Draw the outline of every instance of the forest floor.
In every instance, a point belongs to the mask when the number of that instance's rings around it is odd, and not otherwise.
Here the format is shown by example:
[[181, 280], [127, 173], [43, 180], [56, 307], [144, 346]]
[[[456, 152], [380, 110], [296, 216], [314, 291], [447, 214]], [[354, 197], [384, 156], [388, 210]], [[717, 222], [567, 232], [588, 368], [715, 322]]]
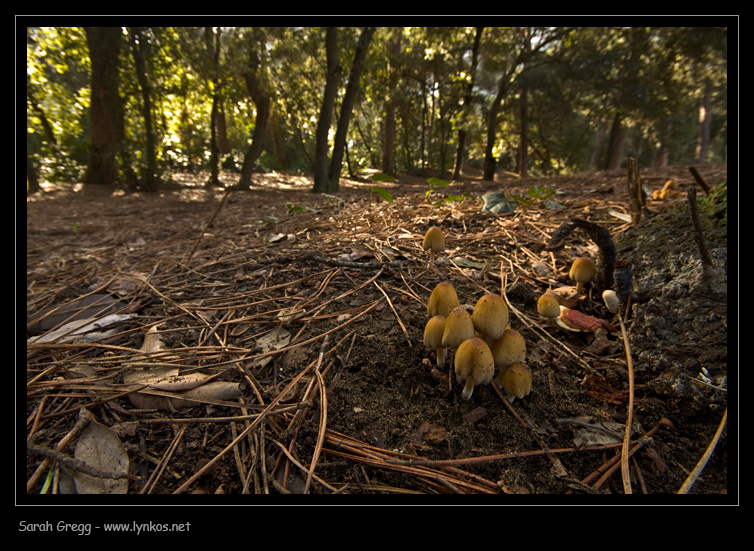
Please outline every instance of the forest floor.
[[[620, 459], [629, 408], [633, 418], [629, 477], [632, 493], [677, 493], [707, 449], [727, 412], [727, 209], [726, 166], [697, 166], [713, 193], [698, 193], [704, 232], [713, 266], [704, 271], [693, 235], [685, 191], [695, 182], [686, 167], [641, 170], [644, 185], [650, 193], [674, 179], [680, 198], [648, 203], [653, 215], [631, 227], [624, 170], [535, 179], [503, 176], [495, 184], [471, 177], [432, 192], [425, 178], [401, 176], [397, 183], [377, 183], [392, 195], [392, 203], [371, 192], [372, 181], [343, 179], [336, 195], [312, 194], [311, 179], [274, 173], [255, 176], [251, 191], [231, 191], [204, 188], [202, 179], [188, 175], [152, 194], [103, 188], [45, 184], [45, 191], [27, 198], [27, 338], [26, 393], [27, 491], [82, 489], [73, 458], [84, 458], [82, 407], [107, 434], [94, 438], [100, 469], [125, 469], [128, 479], [93, 479], [98, 491], [137, 493], [310, 493], [389, 494], [415, 493], [624, 494]], [[469, 401], [460, 397], [461, 386], [438, 368], [422, 341], [429, 294], [440, 281], [450, 281], [469, 309], [486, 291], [504, 295], [511, 309], [510, 326], [524, 335], [534, 384], [530, 396], [508, 403], [493, 384], [477, 388]], [[574, 257], [598, 252], [588, 235], [576, 230], [560, 251], [545, 250], [554, 229], [573, 216], [607, 227], [616, 243], [619, 258], [631, 263], [638, 298], [624, 319], [630, 354], [619, 331], [611, 334], [569, 333], [552, 327], [537, 315], [536, 299], [545, 289], [571, 286], [567, 271]], [[46, 339], [64, 319], [46, 316], [51, 325], [39, 326], [40, 313], [53, 306], [102, 295], [122, 309], [114, 325], [98, 326], [96, 337]], [[129, 374], [163, 369], [213, 375], [229, 393], [178, 401], [176, 388], [135, 393]], [[690, 492], [736, 499], [728, 491], [728, 433], [726, 429]], [[534, 187], [557, 190], [548, 200], [535, 197], [509, 214], [483, 212], [480, 196], [489, 190], [523, 196]], [[446, 249], [431, 268], [421, 244], [426, 229], [438, 225], [446, 234]], [[575, 307], [618, 325], [595, 290]], [[629, 366], [634, 374], [633, 404], [629, 404]], [[115, 451], [105, 451], [107, 439], [115, 442]], [[156, 327], [161, 341], [148, 341]], [[52, 455], [52, 467], [39, 465]]]

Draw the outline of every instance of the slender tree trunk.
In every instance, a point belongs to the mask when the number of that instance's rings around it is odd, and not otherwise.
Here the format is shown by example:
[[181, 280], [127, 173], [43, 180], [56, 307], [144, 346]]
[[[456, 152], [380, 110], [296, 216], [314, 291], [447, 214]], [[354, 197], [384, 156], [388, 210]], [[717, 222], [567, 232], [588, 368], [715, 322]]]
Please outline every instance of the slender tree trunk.
[[123, 109], [119, 89], [119, 56], [122, 44], [121, 31], [119, 27], [85, 27], [92, 69], [91, 84], [90, 124], [88, 162], [87, 170], [84, 179], [84, 184], [99, 184], [112, 185], [119, 181], [119, 174], [117, 158], [120, 151], [123, 135]]
[[221, 156], [229, 155], [230, 151], [227, 129], [227, 124], [224, 106], [224, 99], [221, 97], [218, 104], [218, 109], [215, 123], [217, 131], [217, 143], [218, 151]]
[[610, 138], [606, 168], [608, 170], [615, 170], [620, 168], [621, 164], [625, 140], [626, 134], [626, 128], [622, 125], [623, 117], [621, 113], [616, 112], [612, 125], [610, 134]]
[[384, 133], [384, 137], [382, 161], [382, 171], [393, 176], [396, 172], [395, 157], [396, 131], [395, 111], [395, 107], [392, 95], [385, 101]]
[[37, 171], [31, 158], [30, 158], [28, 154], [26, 155], [27, 177], [27, 194], [35, 193], [41, 189], [39, 182]]
[[286, 166], [285, 159], [282, 136], [281, 133], [281, 116], [276, 110], [271, 116], [270, 123], [273, 139], [274, 152], [275, 154], [278, 170], [284, 170]]
[[517, 165], [518, 163], [517, 171], [523, 179], [528, 176], [528, 90], [525, 84], [521, 89], [520, 106], [520, 128], [519, 147]]
[[148, 49], [142, 28], [136, 27], [130, 29], [132, 51], [137, 77], [141, 91], [142, 99], [142, 114], [144, 122], [146, 139], [146, 148], [144, 152], [146, 160], [146, 164], [142, 177], [142, 188], [147, 191], [155, 191], [157, 187], [156, 143], [152, 117], [151, 94], [145, 59], [148, 55]]
[[325, 89], [315, 134], [314, 183], [313, 192], [327, 192], [331, 191], [328, 179], [328, 159], [329, 145], [328, 141], [334, 108], [334, 102], [336, 97], [340, 72], [340, 67], [338, 61], [338, 32], [337, 27], [327, 27], [326, 32], [326, 57], [327, 63]]
[[498, 93], [494, 99], [489, 112], [487, 123], [487, 132], [483, 170], [483, 180], [488, 181], [494, 181], [494, 177], [496, 172], [496, 160], [493, 153], [496, 136], [498, 115], [506, 89], [502, 82], [498, 88]]
[[596, 132], [594, 146], [590, 161], [590, 170], [597, 170], [599, 166], [599, 162], [604, 142], [607, 126], [607, 121], [603, 120], [599, 125]]
[[340, 114], [334, 140], [333, 150], [328, 175], [330, 191], [337, 191], [339, 187], [339, 182], [349, 123], [356, 100], [361, 89], [360, 83], [361, 75], [365, 62], [371, 39], [375, 31], [375, 27], [366, 27], [362, 31], [356, 46], [348, 82], [341, 106]]
[[271, 110], [271, 98], [265, 89], [262, 81], [257, 74], [260, 62], [255, 51], [250, 55], [249, 70], [244, 75], [248, 91], [256, 106], [256, 114], [254, 130], [252, 136], [252, 141], [244, 157], [240, 179], [237, 186], [241, 188], [249, 188], [254, 167], [262, 151], [265, 131]]
[[457, 134], [457, 146], [453, 177], [454, 181], [460, 179], [461, 172], [464, 158], [464, 152], [467, 133], [465, 127], [471, 112], [471, 106], [473, 99], [473, 92], [476, 70], [478, 63], [478, 56], [483, 27], [477, 27], [472, 50], [472, 60], [469, 72], [471, 77], [467, 83], [463, 103], [463, 112]]
[[[219, 155], [217, 135], [217, 117], [219, 108], [220, 94], [219, 60], [220, 48], [220, 37], [221, 31], [219, 27], [216, 31], [211, 27], [207, 27], [205, 33], [207, 47], [213, 58], [213, 67], [214, 73], [212, 91], [212, 104], [210, 120], [211, 133], [210, 146], [210, 168], [211, 174], [206, 186], [220, 186], [219, 175]], [[214, 46], [211, 42], [214, 34]]]
[[710, 82], [706, 80], [703, 99], [699, 111], [699, 136], [696, 151], [696, 163], [703, 163], [707, 161], [710, 140], [711, 136], [711, 124], [712, 120], [711, 107], [711, 103], [712, 87]]

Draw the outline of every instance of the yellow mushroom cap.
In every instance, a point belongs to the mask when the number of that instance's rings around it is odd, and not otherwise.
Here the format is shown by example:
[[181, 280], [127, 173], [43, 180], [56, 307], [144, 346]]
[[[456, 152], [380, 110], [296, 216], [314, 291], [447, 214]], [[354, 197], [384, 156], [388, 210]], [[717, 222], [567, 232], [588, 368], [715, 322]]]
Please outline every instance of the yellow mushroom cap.
[[532, 377], [530, 367], [525, 363], [521, 362], [517, 362], [503, 369], [495, 380], [496, 384], [503, 389], [508, 400], [512, 402], [516, 398], [520, 399], [527, 395], [531, 392], [532, 384]]
[[423, 250], [430, 250], [436, 253], [444, 250], [445, 246], [445, 239], [444, 234], [439, 227], [431, 227], [426, 231], [423, 241]]
[[537, 309], [540, 315], [550, 319], [554, 319], [560, 315], [560, 306], [558, 300], [553, 295], [545, 293], [538, 298], [537, 305]]
[[466, 399], [470, 399], [475, 385], [481, 385], [491, 382], [494, 371], [494, 362], [491, 351], [485, 342], [481, 339], [473, 337], [462, 342], [456, 352], [454, 363], [455, 367], [456, 378], [458, 382], [467, 381], [461, 395]]
[[491, 349], [495, 365], [505, 367], [518, 362], [523, 362], [526, 357], [526, 346], [524, 338], [518, 331], [507, 328], [501, 337], [493, 342]]
[[474, 326], [470, 314], [461, 306], [455, 308], [447, 315], [442, 340], [442, 346], [448, 348], [458, 348], [463, 341], [474, 337]]
[[453, 286], [448, 282], [440, 282], [433, 290], [428, 301], [428, 315], [431, 317], [437, 315], [442, 315], [447, 316], [450, 311], [460, 305], [457, 294]]
[[441, 315], [437, 315], [430, 318], [425, 327], [423, 339], [424, 345], [432, 349], [442, 348], [442, 337], [446, 321], [446, 317]]
[[444, 367], [445, 361], [445, 348], [442, 344], [442, 338], [444, 330], [446, 318], [445, 316], [438, 315], [430, 318], [425, 327], [423, 339], [424, 345], [428, 348], [436, 352], [437, 364], [440, 368]]
[[577, 283], [577, 289], [580, 294], [582, 292], [584, 284], [591, 282], [595, 278], [596, 272], [596, 268], [593, 260], [588, 257], [578, 257], [573, 262], [569, 272], [570, 279]]
[[490, 293], [481, 297], [475, 306], [472, 317], [476, 330], [483, 335], [488, 342], [500, 338], [508, 323], [509, 315], [508, 308], [503, 299], [498, 295]]

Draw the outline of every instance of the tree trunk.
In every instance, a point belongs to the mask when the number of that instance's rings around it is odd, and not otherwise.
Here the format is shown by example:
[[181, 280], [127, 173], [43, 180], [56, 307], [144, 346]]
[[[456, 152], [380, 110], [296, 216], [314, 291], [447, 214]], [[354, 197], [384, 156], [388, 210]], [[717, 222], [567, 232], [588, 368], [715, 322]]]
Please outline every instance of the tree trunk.
[[517, 163], [518, 164], [517, 171], [522, 179], [528, 176], [528, 90], [525, 84], [521, 90], [520, 105], [520, 130], [519, 147]]
[[707, 159], [711, 134], [711, 124], [712, 120], [711, 107], [711, 97], [712, 89], [710, 81], [706, 81], [703, 99], [699, 111], [699, 135], [696, 152], [696, 163], [704, 163]]
[[[221, 186], [219, 179], [219, 152], [217, 142], [217, 118], [219, 107], [221, 85], [219, 75], [220, 36], [221, 32], [220, 27], [215, 30], [211, 27], [206, 27], [205, 36], [207, 48], [213, 59], [213, 71], [214, 71], [212, 91], [212, 105], [210, 119], [211, 138], [210, 141], [210, 178], [206, 185], [209, 186]], [[211, 43], [214, 34], [214, 45]]]
[[273, 144], [278, 170], [285, 170], [286, 167], [283, 143], [281, 132], [281, 116], [276, 110], [271, 116], [270, 122], [273, 139]]
[[470, 70], [470, 77], [466, 87], [466, 91], [463, 104], [463, 112], [458, 131], [456, 156], [454, 170], [453, 179], [457, 181], [460, 177], [464, 156], [464, 151], [467, 133], [464, 127], [471, 113], [471, 105], [473, 98], [473, 92], [476, 69], [478, 64], [478, 54], [482, 35], [483, 27], [477, 27], [472, 50], [472, 60]]
[[395, 107], [392, 96], [385, 101], [384, 133], [384, 137], [382, 161], [382, 171], [387, 174], [395, 175], [396, 171], [395, 158], [396, 129], [395, 112]]
[[375, 31], [375, 27], [365, 27], [361, 33], [355, 51], [346, 91], [342, 102], [341, 109], [335, 136], [333, 150], [328, 175], [330, 191], [337, 191], [339, 187], [339, 181], [350, 118], [358, 95], [361, 89], [360, 82], [362, 72], [371, 39]]
[[606, 166], [606, 170], [615, 170], [620, 168], [621, 164], [626, 134], [626, 129], [622, 123], [623, 118], [621, 113], [616, 113], [612, 125], [610, 135], [610, 140], [608, 150], [608, 156]]
[[265, 131], [271, 109], [271, 99], [257, 73], [259, 65], [259, 59], [256, 53], [252, 52], [249, 62], [249, 70], [244, 75], [248, 91], [256, 106], [257, 110], [254, 129], [252, 136], [252, 141], [244, 157], [241, 172], [241, 176], [237, 186], [241, 188], [249, 188], [251, 184], [251, 178], [254, 166], [262, 152]]
[[501, 81], [498, 92], [490, 108], [487, 123], [487, 139], [485, 149], [485, 156], [483, 168], [483, 180], [488, 181], [494, 181], [494, 177], [496, 172], [496, 160], [493, 153], [496, 136], [498, 114], [502, 103], [502, 99], [507, 88]]
[[328, 192], [332, 191], [328, 177], [328, 159], [329, 145], [328, 141], [334, 108], [334, 102], [337, 94], [340, 69], [338, 61], [338, 32], [337, 27], [327, 27], [326, 32], [326, 57], [327, 63], [325, 89], [315, 134], [314, 185], [313, 192]]
[[155, 191], [157, 187], [156, 142], [152, 119], [151, 96], [145, 58], [149, 55], [141, 27], [135, 27], [130, 29], [132, 51], [138, 83], [141, 89], [142, 101], [142, 114], [144, 122], [146, 139], [146, 150], [144, 151], [146, 163], [142, 177], [142, 188], [147, 191]]
[[607, 121], [603, 120], [599, 125], [595, 137], [594, 146], [590, 161], [590, 170], [597, 170], [599, 166], [599, 159], [601, 155], [607, 128]]
[[120, 27], [85, 27], [91, 62], [91, 96], [89, 146], [87, 168], [84, 178], [84, 184], [99, 184], [112, 185], [119, 181], [119, 173], [117, 160], [123, 136], [123, 110], [121, 97], [119, 91], [119, 55], [122, 43]]
[[41, 188], [39, 182], [37, 171], [31, 158], [30, 158], [28, 154], [26, 155], [27, 177], [27, 194], [38, 192]]

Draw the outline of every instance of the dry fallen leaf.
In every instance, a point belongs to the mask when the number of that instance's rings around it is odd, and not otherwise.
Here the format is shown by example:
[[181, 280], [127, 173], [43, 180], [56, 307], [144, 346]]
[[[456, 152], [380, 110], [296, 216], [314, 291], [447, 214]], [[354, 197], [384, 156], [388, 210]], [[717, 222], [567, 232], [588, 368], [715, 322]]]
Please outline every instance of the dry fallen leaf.
[[[129, 458], [125, 448], [115, 432], [95, 421], [91, 421], [80, 435], [74, 453], [75, 458], [100, 472], [114, 474], [127, 474], [129, 469]], [[128, 490], [128, 481], [122, 478], [118, 479], [102, 478], [96, 477], [80, 472], [76, 472], [74, 478], [77, 494], [125, 494]]]

